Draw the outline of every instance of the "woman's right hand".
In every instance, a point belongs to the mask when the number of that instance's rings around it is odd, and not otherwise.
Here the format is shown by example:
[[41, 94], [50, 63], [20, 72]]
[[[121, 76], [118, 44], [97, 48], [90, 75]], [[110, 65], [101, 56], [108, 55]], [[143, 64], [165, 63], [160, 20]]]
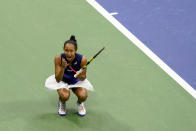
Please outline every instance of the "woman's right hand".
[[63, 58], [62, 57], [62, 62], [61, 66], [64, 70], [68, 65], [67, 61]]

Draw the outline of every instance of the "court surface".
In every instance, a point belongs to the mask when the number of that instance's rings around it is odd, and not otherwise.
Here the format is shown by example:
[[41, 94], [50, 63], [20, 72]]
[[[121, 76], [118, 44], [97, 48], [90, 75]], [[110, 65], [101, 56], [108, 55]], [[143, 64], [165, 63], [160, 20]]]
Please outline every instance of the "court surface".
[[[1, 0], [0, 9], [0, 14], [1, 18], [0, 25], [0, 56], [1, 60], [0, 69], [0, 81], [1, 85], [0, 92], [0, 130], [15, 131], [15, 130], [26, 131], [44, 131], [65, 130], [78, 131], [76, 130], [87, 131], [107, 131], [111, 130], [116, 131], [181, 131], [191, 131], [196, 130], [196, 104], [195, 99], [139, 49], [90, 5], [85, 0], [60, 0], [56, 1], [48, 0], [36, 0], [32, 1], [28, 0]], [[44, 85], [45, 79], [50, 75], [54, 73], [54, 67], [53, 62], [54, 56], [61, 53], [64, 41], [68, 39], [71, 34], [75, 34], [79, 48], [78, 52], [84, 55], [88, 59], [92, 57], [98, 50], [104, 46], [106, 47], [105, 51], [101, 54], [96, 59], [88, 68], [88, 78], [95, 88], [95, 92], [89, 92], [88, 100], [86, 101], [87, 115], [79, 118], [76, 114], [76, 98], [72, 92], [70, 100], [67, 103], [68, 116], [60, 118], [57, 114], [57, 107], [58, 97], [56, 91], [49, 91], [45, 90]]]

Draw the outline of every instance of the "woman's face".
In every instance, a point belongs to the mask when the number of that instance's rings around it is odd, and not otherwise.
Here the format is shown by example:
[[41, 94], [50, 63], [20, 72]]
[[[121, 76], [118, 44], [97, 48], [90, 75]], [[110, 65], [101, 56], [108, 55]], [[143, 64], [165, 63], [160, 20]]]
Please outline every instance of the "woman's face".
[[76, 52], [75, 46], [71, 43], [67, 43], [64, 48], [64, 53], [66, 56], [66, 60], [67, 58], [68, 62], [72, 62], [74, 60]]

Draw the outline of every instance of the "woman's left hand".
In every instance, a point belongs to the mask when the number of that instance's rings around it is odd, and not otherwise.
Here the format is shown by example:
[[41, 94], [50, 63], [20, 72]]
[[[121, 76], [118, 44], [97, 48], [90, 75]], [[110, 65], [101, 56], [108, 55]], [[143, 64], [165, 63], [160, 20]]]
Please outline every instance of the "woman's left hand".
[[86, 69], [83, 69], [83, 71], [78, 73], [76, 77], [78, 79], [82, 81], [86, 79]]

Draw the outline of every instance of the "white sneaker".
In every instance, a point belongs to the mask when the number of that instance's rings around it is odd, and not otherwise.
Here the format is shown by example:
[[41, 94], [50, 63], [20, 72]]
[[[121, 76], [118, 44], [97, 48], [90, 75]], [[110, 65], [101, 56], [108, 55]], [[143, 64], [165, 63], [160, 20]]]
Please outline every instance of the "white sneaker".
[[85, 116], [86, 114], [86, 110], [84, 104], [84, 103], [79, 104], [77, 101], [78, 111], [78, 115], [81, 116]]
[[61, 101], [62, 100], [59, 100], [58, 107], [58, 114], [61, 116], [66, 116], [66, 103], [63, 104]]

